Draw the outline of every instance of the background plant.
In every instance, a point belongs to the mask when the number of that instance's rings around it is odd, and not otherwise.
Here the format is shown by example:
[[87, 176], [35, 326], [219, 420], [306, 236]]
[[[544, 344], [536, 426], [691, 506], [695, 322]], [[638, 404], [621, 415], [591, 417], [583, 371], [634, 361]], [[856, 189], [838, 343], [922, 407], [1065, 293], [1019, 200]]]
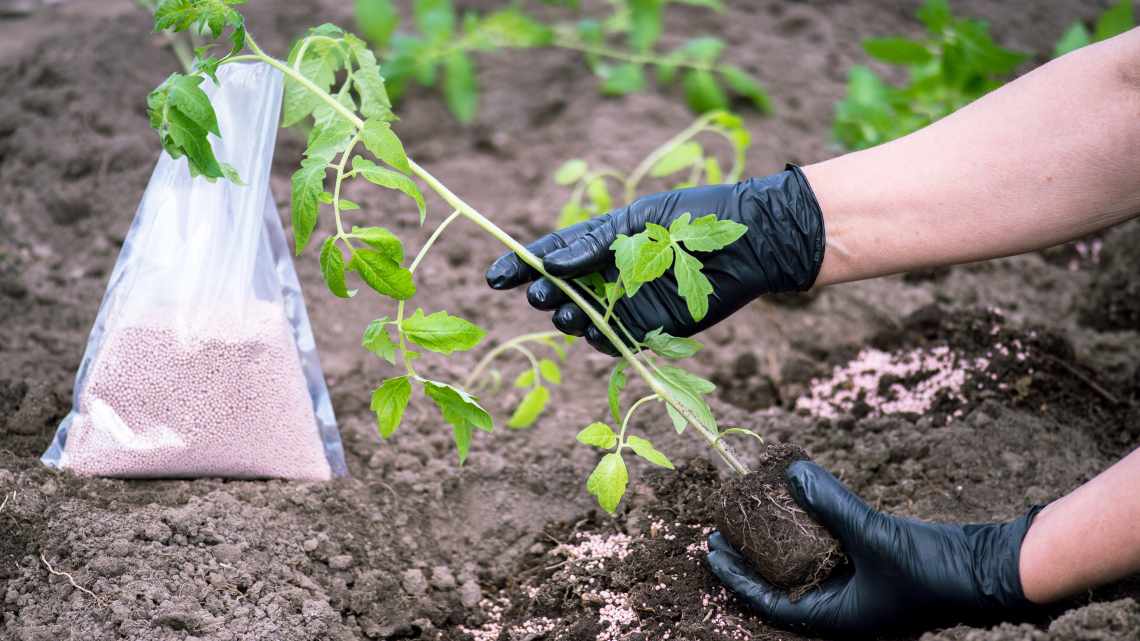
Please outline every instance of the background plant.
[[863, 149], [906, 135], [943, 117], [1004, 84], [1015, 69], [1027, 58], [1025, 54], [1000, 47], [990, 36], [988, 24], [983, 21], [958, 18], [952, 15], [947, 0], [926, 0], [916, 15], [927, 30], [927, 37], [919, 41], [897, 36], [863, 40], [863, 48], [872, 57], [884, 63], [906, 67], [910, 79], [900, 87], [890, 85], [868, 67], [858, 65], [850, 69], [846, 97], [836, 105], [835, 136], [847, 149]]
[[1054, 51], [1054, 57], [1058, 57], [1092, 43], [1102, 41], [1127, 31], [1135, 26], [1132, 0], [1120, 0], [1099, 16], [1091, 33], [1082, 21], [1075, 21], [1066, 31], [1056, 44]]
[[[721, 10], [720, 0], [610, 0], [610, 15], [600, 20], [586, 18], [546, 24], [531, 15], [520, 2], [486, 13], [470, 11], [460, 15], [449, 0], [413, 0], [410, 25], [404, 20], [392, 0], [356, 0], [356, 20], [361, 31], [378, 52], [392, 98], [399, 98], [411, 82], [430, 87], [438, 86], [455, 118], [466, 123], [475, 119], [479, 100], [475, 54], [518, 48], [554, 47], [579, 51], [590, 69], [599, 79], [599, 90], [606, 95], [623, 95], [644, 90], [649, 83], [647, 70], [664, 86], [680, 80], [687, 104], [698, 113], [727, 108], [733, 95], [747, 100], [764, 113], [770, 110], [770, 101], [760, 82], [742, 68], [720, 61], [726, 45], [719, 38], [704, 36], [693, 38], [669, 52], [659, 49], [666, 10], [670, 4], [683, 4]], [[546, 2], [576, 8], [576, 2]]]
[[[733, 243], [744, 233], [741, 225], [698, 214], [680, 217], [668, 229], [654, 225], [638, 235], [620, 237], [614, 244], [620, 276], [618, 282], [607, 282], [598, 275], [582, 280], [582, 288], [546, 273], [540, 259], [408, 157], [392, 126], [395, 116], [374, 55], [364, 41], [330, 24], [316, 27], [295, 43], [286, 61], [266, 54], [246, 31], [244, 17], [233, 7], [243, 0], [162, 0], [155, 11], [155, 29], [179, 32], [194, 28], [216, 39], [228, 30], [230, 44], [219, 58], [212, 56], [210, 45], [197, 50], [191, 73], [173, 74], [148, 96], [148, 114], [165, 150], [174, 158], [186, 158], [192, 174], [210, 179], [240, 179], [215, 157], [208, 137], [221, 135], [212, 105], [200, 85], [222, 65], [243, 61], [268, 63], [284, 75], [283, 124], [310, 119], [312, 126], [301, 166], [292, 176], [291, 202], [293, 229], [298, 255], [309, 245], [321, 209], [330, 209], [336, 230], [322, 241], [319, 261], [322, 275], [332, 294], [347, 299], [358, 293], [348, 285], [348, 275], [395, 303], [395, 316], [376, 319], [364, 330], [364, 346], [404, 371], [379, 383], [370, 400], [382, 438], [394, 434], [413, 395], [420, 392], [434, 403], [451, 427], [461, 462], [466, 459], [475, 430], [492, 431], [493, 419], [475, 397], [456, 384], [424, 378], [415, 366], [425, 351], [446, 355], [474, 348], [486, 334], [479, 326], [443, 310], [406, 312], [406, 303], [417, 292], [413, 273], [453, 220], [463, 216], [510, 249], [567, 295], [622, 355], [609, 380], [608, 403], [617, 430], [607, 424], [590, 424], [579, 435], [580, 441], [608, 450], [587, 480], [587, 489], [608, 512], [616, 509], [629, 479], [624, 456], [628, 451], [657, 465], [672, 466], [647, 438], [628, 433], [632, 415], [650, 402], [664, 403], [678, 433], [692, 427], [736, 473], [748, 471], [722, 439], [741, 430], [720, 430], [705, 398], [716, 386], [674, 363], [699, 351], [700, 343], [654, 331], [638, 342], [611, 314], [620, 297], [672, 269], [695, 320], [704, 316], [709, 288], [698, 255]], [[413, 177], [418, 178], [455, 210], [437, 226], [408, 266], [403, 242], [382, 226], [349, 226], [345, 219], [360, 206], [341, 197], [344, 182], [359, 178], [406, 195], [416, 203], [422, 222], [427, 219], [424, 197]], [[647, 391], [622, 414], [622, 396], [631, 372], [641, 379]]]

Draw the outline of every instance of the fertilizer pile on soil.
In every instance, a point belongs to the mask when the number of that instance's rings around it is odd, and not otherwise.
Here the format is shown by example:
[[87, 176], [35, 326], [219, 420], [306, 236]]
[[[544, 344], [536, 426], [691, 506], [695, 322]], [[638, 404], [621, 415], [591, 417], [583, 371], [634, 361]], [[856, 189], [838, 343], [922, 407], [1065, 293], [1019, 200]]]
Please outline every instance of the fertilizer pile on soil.
[[66, 442], [63, 464], [80, 474], [119, 477], [177, 477], [213, 476], [251, 478], [272, 477], [319, 480], [331, 477], [290, 326], [279, 304], [258, 301], [233, 314], [219, 314], [188, 332], [157, 315], [141, 323], [112, 329], [94, 363]]
[[801, 448], [790, 444], [774, 443], [766, 446], [754, 471], [726, 482], [714, 499], [716, 503], [717, 527], [730, 543], [750, 561], [763, 578], [777, 586], [788, 590], [790, 598], [796, 599], [829, 576], [844, 559], [840, 546], [827, 530], [814, 521], [796, 503], [790, 493], [785, 478], [785, 469], [797, 460], [811, 460]]

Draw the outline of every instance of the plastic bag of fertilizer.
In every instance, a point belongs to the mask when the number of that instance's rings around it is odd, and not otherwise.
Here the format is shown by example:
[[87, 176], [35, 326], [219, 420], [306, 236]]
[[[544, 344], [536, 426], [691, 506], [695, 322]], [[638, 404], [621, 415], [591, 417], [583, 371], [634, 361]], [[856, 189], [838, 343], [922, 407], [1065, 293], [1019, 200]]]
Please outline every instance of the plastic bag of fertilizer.
[[190, 177], [187, 161], [162, 154], [151, 177], [111, 277], [76, 378], [73, 409], [63, 421], [42, 461], [80, 474], [117, 477], [200, 477], [326, 479], [346, 473], [342, 448], [299, 284], [268, 183], [283, 91], [281, 73], [264, 64], [230, 64], [219, 70], [220, 87], [207, 80], [202, 86], [215, 106], [221, 138], [214, 138], [216, 157], [234, 166], [245, 185]]

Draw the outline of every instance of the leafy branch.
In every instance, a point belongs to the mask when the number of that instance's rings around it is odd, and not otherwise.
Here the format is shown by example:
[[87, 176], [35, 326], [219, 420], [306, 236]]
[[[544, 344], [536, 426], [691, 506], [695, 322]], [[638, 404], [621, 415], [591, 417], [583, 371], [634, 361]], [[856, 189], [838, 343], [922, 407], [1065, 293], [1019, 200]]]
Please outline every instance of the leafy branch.
[[[239, 0], [164, 0], [156, 10], [156, 29], [207, 29], [215, 38], [229, 28], [232, 46], [220, 59], [197, 57], [192, 74], [174, 74], [148, 97], [152, 124], [172, 157], [186, 157], [192, 173], [210, 179], [238, 177], [214, 156], [209, 137], [221, 135], [211, 103], [199, 86], [222, 65], [248, 61], [266, 63], [285, 75], [283, 124], [312, 120], [305, 156], [292, 179], [292, 214], [297, 253], [302, 253], [313, 235], [322, 206], [331, 206], [336, 232], [321, 243], [320, 270], [331, 292], [348, 299], [358, 292], [348, 288], [348, 272], [353, 272], [364, 285], [398, 304], [394, 320], [376, 319], [365, 329], [363, 345], [394, 365], [402, 361], [404, 374], [386, 379], [373, 391], [372, 402], [381, 436], [392, 436], [417, 388], [436, 405], [452, 429], [461, 462], [467, 458], [474, 430], [492, 431], [494, 421], [477, 399], [458, 385], [423, 378], [414, 366], [422, 350], [445, 355], [474, 348], [486, 333], [476, 325], [444, 311], [405, 313], [405, 302], [415, 294], [414, 271], [451, 222], [463, 216], [512, 251], [566, 294], [623, 356], [610, 380], [610, 410], [617, 416], [628, 369], [644, 380], [652, 398], [664, 402], [678, 432], [691, 425], [732, 469], [743, 474], [746, 469], [724, 442], [705, 398], [716, 386], [666, 361], [694, 352], [700, 344], [657, 332], [642, 342], [625, 343], [610, 322], [618, 284], [604, 282], [600, 294], [612, 296], [605, 310], [596, 309], [587, 296], [599, 296], [597, 290], [584, 293], [570, 283], [546, 274], [541, 260], [408, 157], [391, 124], [396, 119], [374, 56], [362, 40], [327, 23], [311, 30], [295, 44], [286, 61], [267, 55], [245, 30], [243, 17], [232, 8]], [[413, 177], [423, 182], [455, 211], [437, 227], [407, 268], [402, 240], [383, 227], [347, 227], [343, 218], [359, 206], [340, 197], [344, 182], [358, 178], [405, 194], [415, 202], [423, 223], [426, 217], [423, 195]], [[700, 262], [690, 254], [733, 242], [739, 235], [730, 223], [705, 216], [623, 240], [633, 259], [622, 269], [622, 287], [631, 288], [648, 280], [663, 260], [645, 247], [666, 242], [675, 272], [695, 271], [690, 309], [699, 314]], [[626, 466], [613, 463], [625, 445], [643, 457], [653, 449], [623, 432], [617, 450], [605, 456], [586, 485], [608, 511], [614, 509], [625, 487]], [[554, 378], [538, 361], [536, 377]], [[645, 260], [653, 260], [653, 270], [644, 269]], [[326, 189], [332, 171], [332, 192]]]

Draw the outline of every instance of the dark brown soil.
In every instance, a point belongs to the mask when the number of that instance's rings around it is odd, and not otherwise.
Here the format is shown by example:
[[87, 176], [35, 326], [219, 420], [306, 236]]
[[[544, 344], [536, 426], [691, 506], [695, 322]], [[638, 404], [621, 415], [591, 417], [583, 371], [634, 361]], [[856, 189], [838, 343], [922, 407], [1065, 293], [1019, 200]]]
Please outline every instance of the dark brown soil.
[[1101, 264], [1094, 277], [1090, 293], [1081, 312], [1081, 320], [1089, 326], [1103, 331], [1120, 330], [1140, 331], [1140, 281], [1137, 277], [1140, 271], [1140, 226], [1131, 225], [1115, 230], [1107, 235], [1100, 257]]
[[[711, 466], [707, 450], [688, 434], [677, 436], [664, 413], [648, 412], [631, 426], [682, 465], [680, 473], [655, 472], [632, 462], [631, 494], [615, 518], [603, 516], [581, 486], [598, 458], [572, 435], [605, 413], [605, 378], [612, 361], [576, 345], [548, 411], [533, 429], [478, 434], [465, 467], [457, 467], [450, 433], [433, 408], [413, 403], [395, 437], [381, 443], [368, 407], [370, 390], [396, 370], [358, 347], [368, 321], [392, 312], [374, 299], [343, 302], [325, 291], [313, 252], [296, 259], [352, 476], [330, 483], [101, 480], [50, 471], [37, 461], [71, 402], [74, 377], [108, 277], [159, 150], [145, 120], [144, 97], [178, 65], [132, 1], [64, 0], [19, 18], [0, 18], [0, 390], [0, 641], [347, 641], [383, 639], [598, 639], [789, 639], [797, 636], [767, 626], [733, 600], [703, 567], [703, 540], [715, 523], [711, 500], [726, 473]], [[801, 306], [755, 303], [704, 334], [694, 370], [721, 383], [711, 402], [723, 425], [749, 425], [771, 442], [798, 443], [877, 509], [945, 522], [1007, 519], [1070, 491], [1135, 447], [1140, 438], [1139, 381], [1140, 335], [1134, 328], [1102, 331], [1077, 320], [1107, 262], [1071, 265], [1034, 254], [954, 268], [932, 280], [881, 279], [818, 291]], [[474, 127], [455, 125], [437, 97], [417, 90], [401, 105], [398, 129], [414, 157], [511, 233], [524, 240], [551, 228], [566, 194], [548, 178], [567, 157], [628, 168], [692, 119], [676, 93], [652, 91], [615, 100], [599, 98], [595, 82], [574, 53], [539, 51], [488, 56], [478, 76], [485, 95]], [[759, 176], [837, 154], [828, 136], [835, 100], [843, 94], [846, 69], [866, 61], [860, 38], [918, 32], [914, 2], [737, 1], [718, 14], [672, 2], [670, 38], [714, 32], [728, 41], [727, 57], [765, 80], [777, 105], [773, 117], [745, 116], [755, 139], [746, 171]], [[946, 399], [929, 416], [845, 416], [823, 421], [793, 411], [812, 379], [847, 361], [870, 342], [894, 350], [944, 343], [975, 355], [1013, 338], [1043, 341], [1031, 361], [1001, 361], [999, 380], [969, 380], [965, 404]], [[482, 270], [503, 249], [458, 222], [421, 266], [416, 306], [461, 314], [488, 329], [490, 343], [550, 326], [518, 296], [492, 295], [483, 286]], [[1136, 639], [1139, 584], [1133, 579], [1083, 595], [1029, 622], [1013, 621], [992, 631], [964, 626], [939, 633], [939, 639]], [[1075, 17], [1093, 17], [1106, 2], [1001, 3], [960, 0], [954, 10], [988, 20], [1003, 44], [1044, 53]], [[350, 3], [339, 0], [250, 1], [250, 28], [264, 47], [282, 54], [301, 29], [326, 20], [350, 26]], [[352, 184], [345, 195], [417, 248], [429, 232], [403, 203], [365, 185]], [[272, 188], [287, 221], [289, 182], [304, 140], [287, 131], [279, 137]], [[426, 376], [461, 381], [481, 351], [422, 361]], [[501, 423], [519, 397], [508, 392], [483, 398]], [[591, 542], [626, 556], [597, 559], [584, 552]], [[745, 439], [739, 453], [752, 466], [761, 450]], [[429, 217], [436, 222], [449, 210], [429, 199]], [[522, 363], [507, 360], [503, 373], [513, 376]]]
[[797, 460], [811, 460], [803, 449], [793, 445], [776, 443], [766, 446], [759, 456], [757, 463], [750, 474], [728, 480], [713, 499], [717, 516], [717, 527], [731, 544], [752, 562], [759, 574], [772, 584], [786, 589], [793, 600], [825, 580], [837, 566], [844, 562], [844, 555], [837, 540], [797, 505], [790, 492], [785, 477], [786, 468]]

